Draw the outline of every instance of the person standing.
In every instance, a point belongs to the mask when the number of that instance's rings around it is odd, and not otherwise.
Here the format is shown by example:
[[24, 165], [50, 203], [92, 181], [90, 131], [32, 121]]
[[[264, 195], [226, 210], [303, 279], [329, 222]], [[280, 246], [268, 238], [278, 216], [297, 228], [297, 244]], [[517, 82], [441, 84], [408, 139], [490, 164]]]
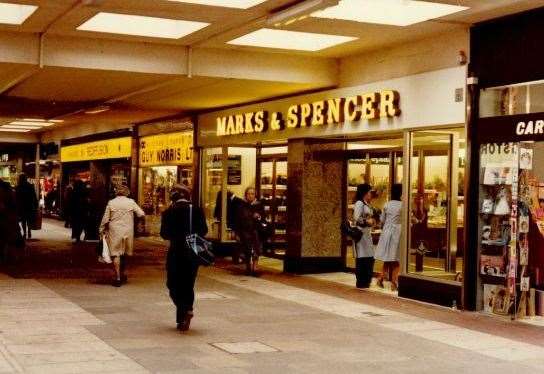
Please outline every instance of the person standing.
[[29, 183], [26, 174], [23, 173], [19, 175], [18, 184], [15, 191], [17, 208], [18, 220], [21, 224], [23, 232], [23, 238], [31, 239], [31, 227], [36, 217], [38, 206], [38, 202], [35, 189], [33, 185]]
[[362, 230], [362, 238], [354, 245], [355, 249], [356, 263], [356, 284], [357, 288], [369, 288], [373, 275], [374, 257], [374, 246], [371, 233], [372, 228], [375, 224], [374, 211], [370, 204], [372, 197], [370, 184], [359, 184], [357, 189], [353, 214], [353, 220], [357, 226]]
[[105, 238], [113, 261], [115, 276], [113, 283], [114, 287], [120, 287], [123, 283], [127, 281], [126, 270], [126, 256], [131, 256], [133, 252], [134, 228], [134, 216], [140, 217], [144, 217], [145, 214], [135, 201], [129, 198], [130, 191], [127, 186], [121, 185], [116, 188], [116, 197], [108, 202], [99, 228], [100, 236]]
[[69, 210], [70, 219], [72, 230], [72, 239], [77, 243], [81, 241], [81, 235], [85, 230], [89, 217], [90, 201], [88, 191], [84, 182], [78, 179], [74, 183], [73, 189], [68, 208]]
[[166, 268], [167, 274], [167, 286], [171, 298], [176, 307], [176, 315], [177, 329], [181, 331], [188, 331], [192, 317], [193, 319], [194, 288], [199, 266], [198, 259], [186, 242], [186, 237], [191, 234], [197, 234], [203, 238], [207, 233], [208, 229], [203, 211], [200, 207], [195, 207], [190, 203], [191, 191], [186, 187], [178, 184], [173, 186], [170, 192], [171, 205], [162, 213], [162, 217], [160, 234], [163, 239], [171, 241], [167, 256]]
[[383, 279], [391, 280], [392, 289], [396, 290], [398, 285], [398, 281], [400, 250], [401, 225], [402, 195], [402, 184], [393, 184], [391, 194], [391, 200], [385, 205], [381, 215], [380, 220], [383, 226], [381, 235], [377, 247], [375, 255], [375, 259], [383, 261], [383, 269], [377, 284], [383, 287]]
[[24, 241], [21, 234], [16, 211], [16, 199], [12, 188], [10, 184], [0, 179], [0, 262], [5, 262], [7, 259], [8, 247], [24, 247]]
[[257, 275], [258, 260], [262, 249], [262, 244], [258, 229], [258, 226], [264, 214], [262, 207], [256, 199], [254, 187], [250, 187], [245, 190], [244, 199], [240, 203], [237, 210], [236, 219], [236, 233], [239, 239], [240, 245], [240, 252], [244, 254], [246, 266], [246, 273], [249, 275]]

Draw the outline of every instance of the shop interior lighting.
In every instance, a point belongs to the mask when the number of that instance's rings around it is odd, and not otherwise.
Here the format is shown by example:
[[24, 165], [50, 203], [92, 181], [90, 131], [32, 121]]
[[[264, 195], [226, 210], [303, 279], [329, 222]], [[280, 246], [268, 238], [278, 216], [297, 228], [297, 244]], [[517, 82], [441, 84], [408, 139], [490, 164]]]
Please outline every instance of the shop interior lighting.
[[6, 3], [2, 2], [0, 5], [0, 24], [21, 25], [37, 10], [38, 6], [32, 5], [17, 4], [11, 3]]
[[406, 26], [438, 18], [468, 9], [470, 7], [415, 0], [341, 0], [337, 6], [332, 7], [313, 13], [311, 17], [339, 19], [365, 23], [381, 24], [399, 26]]
[[209, 25], [210, 23], [143, 16], [103, 12], [100, 12], [76, 28], [79, 30], [126, 35], [150, 37], [174, 39], [178, 39], [201, 29]]
[[233, 8], [242, 9], [247, 9], [253, 7], [266, 1], [267, 0], [170, 0], [168, 1], [177, 2], [204, 5], [212, 6]]
[[340, 0], [306, 0], [287, 8], [274, 13], [267, 18], [267, 25], [278, 27], [285, 26], [298, 21], [309, 17], [314, 12], [338, 5]]
[[263, 28], [227, 42], [228, 44], [258, 47], [295, 50], [306, 51], [317, 51], [357, 39], [356, 37], [342, 36], [338, 35], [322, 34], [293, 31]]

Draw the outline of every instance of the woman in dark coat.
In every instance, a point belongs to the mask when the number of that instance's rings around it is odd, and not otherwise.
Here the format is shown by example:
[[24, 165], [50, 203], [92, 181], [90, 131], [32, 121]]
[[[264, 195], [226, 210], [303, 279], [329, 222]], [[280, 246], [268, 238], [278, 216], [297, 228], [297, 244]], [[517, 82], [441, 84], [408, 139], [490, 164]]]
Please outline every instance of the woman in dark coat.
[[36, 215], [38, 207], [38, 202], [35, 190], [33, 185], [29, 183], [26, 174], [22, 173], [19, 177], [18, 184], [15, 191], [16, 196], [18, 220], [21, 224], [23, 231], [23, 237], [31, 239], [31, 227]]
[[[90, 207], [89, 195], [88, 190], [84, 182], [80, 180], [75, 180], [70, 203], [70, 220], [72, 227], [72, 239], [76, 242], [80, 242], [82, 234], [88, 226]], [[88, 234], [85, 231], [85, 236]]]
[[[167, 286], [172, 300], [176, 306], [176, 319], [178, 331], [188, 331], [193, 314], [194, 292], [194, 286], [196, 279], [199, 265], [196, 256], [186, 242], [186, 237], [190, 234], [197, 234], [203, 237], [207, 234], [208, 229], [202, 208], [193, 206], [190, 201], [191, 192], [187, 187], [180, 185], [174, 185], [170, 192], [171, 204], [169, 208], [162, 213], [161, 232], [161, 237], [170, 241], [170, 247], [168, 251], [166, 267], [167, 271]], [[189, 217], [190, 211], [192, 211], [192, 230], [190, 230], [191, 223]]]

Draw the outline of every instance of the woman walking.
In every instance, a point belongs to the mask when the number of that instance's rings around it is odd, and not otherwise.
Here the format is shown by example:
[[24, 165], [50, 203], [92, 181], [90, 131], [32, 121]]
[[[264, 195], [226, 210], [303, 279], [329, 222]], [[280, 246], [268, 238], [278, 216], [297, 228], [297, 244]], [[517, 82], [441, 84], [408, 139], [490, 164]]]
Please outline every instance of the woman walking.
[[119, 287], [127, 281], [126, 270], [126, 256], [131, 256], [133, 252], [134, 228], [134, 216], [143, 217], [145, 214], [135, 201], [129, 198], [130, 191], [127, 186], [121, 185], [116, 188], [116, 197], [108, 202], [107, 206], [100, 225], [100, 236], [105, 238], [112, 258], [115, 274], [115, 278], [112, 286]]
[[384, 279], [389, 280], [392, 286], [392, 290], [396, 290], [398, 285], [401, 228], [402, 188], [402, 184], [395, 184], [392, 188], [390, 201], [386, 203], [382, 212], [380, 219], [383, 226], [382, 233], [379, 239], [375, 255], [376, 260], [383, 261], [383, 266], [382, 273], [377, 283], [383, 287], [383, 283]]
[[362, 230], [362, 237], [355, 245], [356, 267], [356, 284], [357, 288], [369, 288], [373, 275], [374, 257], [374, 246], [371, 234], [372, 227], [375, 225], [374, 215], [374, 211], [370, 204], [372, 198], [371, 191], [371, 186], [367, 184], [361, 184], [357, 186], [353, 216], [353, 220], [357, 226]]
[[161, 237], [170, 241], [170, 247], [168, 251], [166, 267], [167, 271], [167, 285], [171, 299], [176, 307], [176, 320], [178, 330], [185, 331], [189, 329], [191, 320], [193, 316], [194, 290], [199, 264], [196, 256], [188, 245], [186, 239], [189, 234], [197, 234], [202, 237], [206, 236], [208, 229], [202, 208], [192, 206], [190, 200], [191, 192], [187, 187], [180, 185], [174, 185], [170, 192], [170, 198], [172, 202], [169, 208], [162, 213], [161, 232]]

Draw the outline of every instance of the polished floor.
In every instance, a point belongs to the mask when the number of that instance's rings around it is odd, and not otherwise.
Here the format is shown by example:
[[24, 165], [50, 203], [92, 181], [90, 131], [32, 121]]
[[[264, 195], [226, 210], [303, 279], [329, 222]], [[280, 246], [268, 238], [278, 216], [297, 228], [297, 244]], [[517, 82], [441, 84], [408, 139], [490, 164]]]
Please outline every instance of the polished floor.
[[[30, 243], [31, 253], [42, 261], [35, 272], [29, 264], [21, 278], [0, 275], [0, 373], [316, 373], [506, 373], [517, 372], [544, 373], [544, 329], [472, 313], [459, 312], [400, 299], [374, 292], [356, 291], [349, 283], [349, 273], [338, 282], [338, 276], [292, 276], [268, 270], [259, 278], [246, 277], [231, 266], [203, 269], [198, 280], [195, 316], [191, 330], [183, 334], [174, 329], [174, 311], [164, 286], [164, 244], [158, 241], [138, 241], [136, 255], [131, 265], [129, 284], [118, 289], [108, 285], [109, 269], [92, 262], [92, 245], [82, 245], [74, 249], [67, 239], [61, 237], [67, 232], [55, 223], [45, 222], [44, 230], [36, 235], [38, 240]], [[45, 260], [54, 260], [56, 254], [74, 256], [70, 261], [53, 264], [54, 270], [48, 270]], [[58, 241], [52, 249], [48, 244], [53, 235]]]

